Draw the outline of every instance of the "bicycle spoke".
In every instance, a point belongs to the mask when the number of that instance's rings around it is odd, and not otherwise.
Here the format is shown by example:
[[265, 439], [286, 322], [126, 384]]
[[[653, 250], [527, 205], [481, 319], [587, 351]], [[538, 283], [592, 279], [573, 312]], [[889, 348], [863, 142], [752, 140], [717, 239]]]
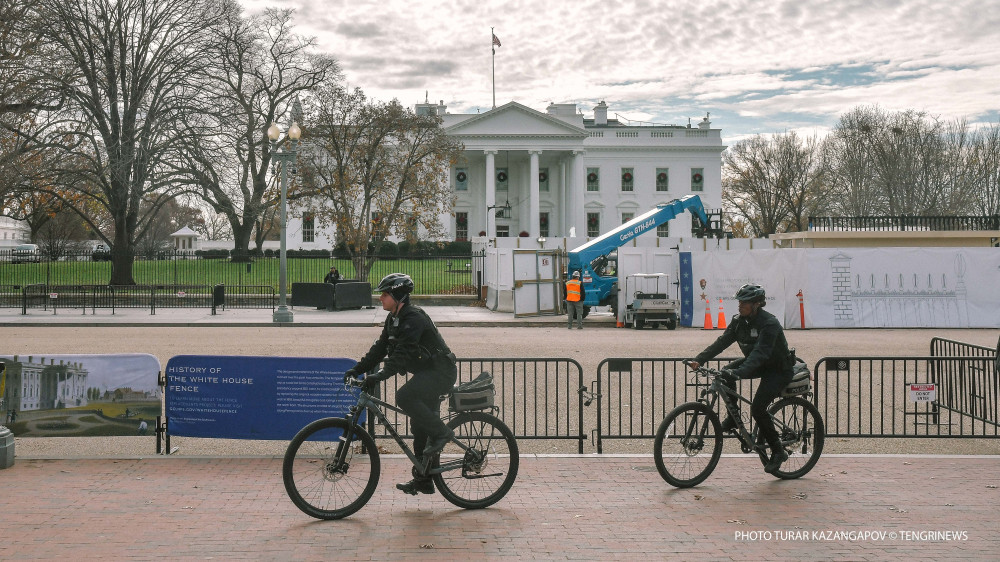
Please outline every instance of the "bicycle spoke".
[[461, 507], [470, 508], [486, 507], [502, 498], [513, 484], [519, 464], [516, 442], [510, 430], [498, 419], [488, 414], [475, 412], [462, 414], [448, 424], [455, 432], [455, 438], [462, 446], [450, 442], [441, 455], [445, 468], [455, 465], [456, 460], [461, 461], [454, 470], [446, 471], [436, 476], [440, 491], [445, 498]]

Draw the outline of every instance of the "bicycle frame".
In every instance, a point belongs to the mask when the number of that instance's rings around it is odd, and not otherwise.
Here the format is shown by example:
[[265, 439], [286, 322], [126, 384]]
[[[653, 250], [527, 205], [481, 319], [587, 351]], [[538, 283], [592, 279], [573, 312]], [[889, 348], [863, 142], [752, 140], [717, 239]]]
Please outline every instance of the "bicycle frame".
[[[382, 408], [404, 415], [407, 415], [402, 409], [370, 395], [363, 390], [359, 392], [358, 403], [350, 407], [349, 412], [345, 418], [348, 422], [351, 431], [360, 426], [357, 422], [359, 412], [366, 410], [376, 418], [376, 422], [382, 424], [391, 436], [402, 449], [412, 464], [424, 475], [434, 475], [462, 468], [464, 460], [460, 459], [442, 463], [435, 467], [428, 469], [431, 458], [425, 458], [422, 463], [418, 463], [418, 459], [389, 421]], [[339, 462], [344, 462], [347, 454], [347, 447], [343, 446], [352, 442], [353, 435], [347, 435], [342, 441], [336, 456]], [[471, 450], [459, 441], [453, 439], [453, 443], [457, 444], [466, 454]], [[443, 419], [447, 421], [453, 418], [453, 415], [449, 414]]]
[[[744, 403], [748, 405], [752, 405], [751, 401], [741, 395], [738, 391], [731, 389], [723, 383], [719, 376], [715, 376], [707, 387], [701, 391], [701, 395], [698, 401], [704, 403], [714, 412], [721, 395], [728, 396], [734, 400], [733, 404]], [[752, 443], [753, 438], [742, 418], [738, 409], [730, 406], [730, 402], [723, 399], [723, 403], [729, 416], [736, 422], [738, 430], [736, 437], [741, 444], [741, 449], [747, 453], [756, 450], [757, 446]]]

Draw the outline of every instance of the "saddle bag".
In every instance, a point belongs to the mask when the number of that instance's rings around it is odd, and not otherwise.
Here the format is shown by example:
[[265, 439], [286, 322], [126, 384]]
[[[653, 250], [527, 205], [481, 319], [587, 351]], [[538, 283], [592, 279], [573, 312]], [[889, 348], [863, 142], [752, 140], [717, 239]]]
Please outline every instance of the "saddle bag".
[[494, 408], [495, 399], [495, 387], [493, 383], [493, 376], [487, 372], [483, 372], [476, 379], [455, 386], [449, 398], [449, 409], [454, 412], [475, 411]]
[[793, 366], [793, 377], [789, 384], [782, 390], [781, 397], [793, 396], [807, 393], [811, 391], [811, 374], [808, 367], [805, 362], [800, 359], [796, 358], [796, 362]]

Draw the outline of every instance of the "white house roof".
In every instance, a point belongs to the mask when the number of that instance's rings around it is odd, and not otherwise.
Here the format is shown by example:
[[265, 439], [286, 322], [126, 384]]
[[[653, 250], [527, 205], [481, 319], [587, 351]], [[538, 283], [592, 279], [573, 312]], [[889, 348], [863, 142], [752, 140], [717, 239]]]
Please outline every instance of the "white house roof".
[[192, 237], [198, 238], [199, 234], [186, 226], [173, 233], [169, 236], [174, 237]]
[[510, 102], [502, 106], [445, 127], [447, 135], [462, 137], [536, 137], [584, 139], [589, 133], [581, 126], [575, 126], [558, 117], [537, 111], [516, 102]]

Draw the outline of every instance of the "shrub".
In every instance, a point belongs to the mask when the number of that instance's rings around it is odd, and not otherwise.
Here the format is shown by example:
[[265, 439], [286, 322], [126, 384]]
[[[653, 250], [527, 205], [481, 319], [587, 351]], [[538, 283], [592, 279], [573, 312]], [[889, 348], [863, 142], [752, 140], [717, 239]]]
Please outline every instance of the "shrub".
[[398, 255], [398, 248], [396, 243], [386, 240], [379, 244], [378, 251], [379, 256], [384, 259], [395, 259]]

